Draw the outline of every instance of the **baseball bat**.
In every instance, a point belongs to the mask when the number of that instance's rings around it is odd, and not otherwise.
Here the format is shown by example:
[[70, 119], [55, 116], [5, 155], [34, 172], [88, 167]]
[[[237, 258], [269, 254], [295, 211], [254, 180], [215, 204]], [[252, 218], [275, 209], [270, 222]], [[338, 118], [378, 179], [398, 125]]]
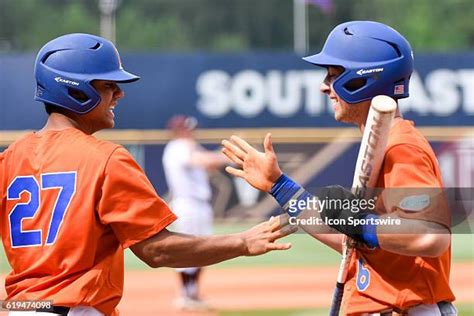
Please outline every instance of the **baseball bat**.
[[[385, 150], [392, 121], [396, 110], [397, 104], [392, 98], [384, 95], [380, 95], [373, 98], [371, 104], [358, 154], [352, 186], [353, 193], [359, 198], [367, 197], [367, 188], [374, 188], [376, 184], [380, 170], [384, 157]], [[330, 316], [338, 316], [341, 305], [349, 265], [354, 252], [355, 243], [352, 239], [345, 237], [344, 241], [341, 261], [337, 278], [337, 282], [330, 311]]]

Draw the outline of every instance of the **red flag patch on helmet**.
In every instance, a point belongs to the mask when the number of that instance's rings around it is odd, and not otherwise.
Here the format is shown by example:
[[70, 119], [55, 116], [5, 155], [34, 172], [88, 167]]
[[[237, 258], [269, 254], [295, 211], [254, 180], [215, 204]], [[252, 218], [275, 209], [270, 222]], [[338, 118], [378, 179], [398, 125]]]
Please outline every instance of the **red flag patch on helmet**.
[[405, 88], [404, 90], [404, 85], [395, 85], [394, 90], [394, 94], [397, 95], [404, 94], [405, 90], [404, 92]]

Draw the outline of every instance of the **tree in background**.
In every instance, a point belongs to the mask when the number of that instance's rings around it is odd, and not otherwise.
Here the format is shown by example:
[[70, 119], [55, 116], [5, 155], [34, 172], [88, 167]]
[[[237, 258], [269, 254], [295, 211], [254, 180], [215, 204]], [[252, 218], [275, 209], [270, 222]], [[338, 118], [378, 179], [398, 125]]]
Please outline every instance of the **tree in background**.
[[[273, 50], [288, 51], [293, 49], [293, 0], [122, 0], [116, 17], [117, 35], [117, 44], [122, 50], [171, 52], [184, 51], [215, 51], [238, 52], [252, 50]], [[474, 12], [473, 0], [441, 0], [434, 2], [430, 0], [360, 0], [356, 1], [338, 0], [305, 0], [308, 4], [308, 28], [310, 51], [318, 50], [329, 32], [335, 25], [348, 20], [376, 20], [393, 26], [404, 34], [413, 43], [415, 51], [464, 51], [474, 48], [474, 24], [470, 22]], [[61, 34], [73, 32], [84, 32], [98, 34], [100, 14], [97, 0], [0, 0], [0, 51], [35, 51], [45, 42]]]
[[36, 51], [47, 41], [62, 34], [74, 32], [98, 33], [99, 18], [99, 14], [95, 0], [70, 1], [58, 0], [0, 0], [0, 50]]

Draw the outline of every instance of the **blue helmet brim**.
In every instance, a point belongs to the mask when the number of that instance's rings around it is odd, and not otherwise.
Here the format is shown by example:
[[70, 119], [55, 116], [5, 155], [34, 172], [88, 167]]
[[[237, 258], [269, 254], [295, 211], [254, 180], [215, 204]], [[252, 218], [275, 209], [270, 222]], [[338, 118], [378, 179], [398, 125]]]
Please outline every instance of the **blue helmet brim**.
[[367, 62], [349, 62], [345, 60], [326, 54], [323, 52], [319, 52], [321, 53], [301, 58], [304, 60], [314, 65], [327, 68], [329, 66], [337, 66], [342, 67], [347, 70], [348, 69], [354, 69], [364, 67], [369, 67], [374, 64]]
[[106, 73], [98, 74], [93, 78], [96, 80], [105, 80], [117, 82], [122, 83], [128, 83], [136, 81], [140, 79], [140, 77], [131, 73], [128, 72], [122, 69], [121, 69]]
[[302, 59], [312, 64], [323, 67], [332, 66], [342, 66], [344, 63], [344, 61], [340, 59], [330, 56], [321, 52], [317, 54], [309, 56], [303, 57]]

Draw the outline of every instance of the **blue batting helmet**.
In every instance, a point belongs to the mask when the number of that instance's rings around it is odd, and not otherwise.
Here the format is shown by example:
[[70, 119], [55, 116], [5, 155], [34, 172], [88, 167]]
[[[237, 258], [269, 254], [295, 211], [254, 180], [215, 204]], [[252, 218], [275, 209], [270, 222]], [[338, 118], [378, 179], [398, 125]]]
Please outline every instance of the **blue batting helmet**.
[[[91, 80], [108, 80], [123, 83], [137, 81], [140, 77], [123, 70], [119, 54], [113, 43], [104, 38], [88, 34], [77, 33], [64, 35], [52, 40], [43, 46], [37, 56], [35, 63], [35, 77], [37, 84], [35, 100], [48, 103], [82, 114], [89, 112], [99, 104], [101, 99], [99, 94], [91, 84]], [[76, 97], [81, 94], [80, 98]]]
[[339, 66], [345, 69], [333, 82], [333, 87], [338, 96], [348, 103], [356, 103], [371, 99], [377, 95], [387, 95], [397, 99], [409, 97], [409, 81], [413, 68], [413, 54], [410, 44], [402, 35], [392, 28], [384, 24], [370, 21], [354, 21], [341, 24], [335, 27], [329, 35], [321, 52], [317, 54], [302, 59], [316, 65], [325, 67], [332, 66]]

